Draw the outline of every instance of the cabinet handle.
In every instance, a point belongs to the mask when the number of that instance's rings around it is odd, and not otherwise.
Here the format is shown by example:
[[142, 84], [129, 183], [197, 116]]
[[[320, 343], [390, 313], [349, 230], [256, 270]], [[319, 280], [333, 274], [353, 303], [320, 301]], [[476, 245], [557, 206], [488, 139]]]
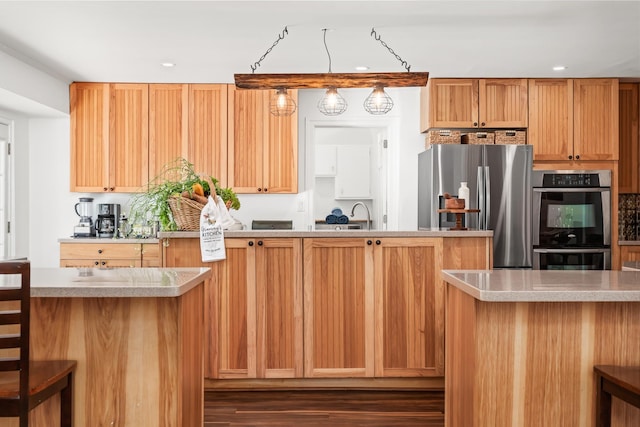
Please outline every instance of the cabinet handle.
[[258, 241], [258, 246], [263, 246], [263, 241]]
[[107, 187], [103, 187], [103, 191], [107, 192], [106, 191], [109, 189]]
[[481, 124], [482, 127], [486, 126], [486, 124], [487, 123], [483, 122]]
[[372, 245], [373, 242], [371, 240], [367, 240], [366, 244], [367, 242], [367, 245]]
[[102, 254], [103, 252], [102, 248], [101, 250], [100, 248], [98, 251], [99, 254]]
[[478, 123], [477, 122], [473, 122], [473, 126], [476, 127], [478, 126]]
[[258, 188], [257, 191], [260, 192], [262, 191], [262, 188]]
[[115, 187], [111, 187], [110, 186], [109, 191], [113, 192], [115, 189]]
[[267, 188], [264, 188], [264, 189], [265, 194], [268, 190]]
[[568, 157], [569, 160], [572, 160], [573, 158], [572, 154], [571, 156], [570, 154]]
[[581, 158], [579, 157], [581, 156], [577, 155], [575, 156], [576, 160], [579, 160]]
[[103, 265], [106, 265], [106, 263], [107, 262], [103, 261], [102, 260], [101, 265], [105, 266]]
[[96, 261], [95, 260], [94, 265], [98, 266], [96, 265], [99, 265], [99, 263], [100, 262]]
[[249, 241], [248, 244], [249, 246], [253, 246], [254, 244], [254, 242], [253, 241]]
[[381, 241], [380, 240], [376, 240], [375, 244], [376, 242], [376, 245], [380, 245], [381, 243]]

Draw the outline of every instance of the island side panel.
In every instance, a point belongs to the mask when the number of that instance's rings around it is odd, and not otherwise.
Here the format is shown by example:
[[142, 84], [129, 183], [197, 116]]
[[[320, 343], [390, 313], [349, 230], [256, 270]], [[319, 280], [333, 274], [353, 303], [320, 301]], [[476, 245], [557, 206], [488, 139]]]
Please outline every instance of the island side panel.
[[[594, 426], [595, 408], [595, 381], [593, 366], [599, 364], [640, 365], [640, 303], [492, 303], [479, 301], [450, 285], [447, 290], [447, 363], [445, 405], [446, 427], [497, 425], [584, 427]], [[612, 427], [628, 427], [640, 425], [640, 411], [614, 399]]]
[[[202, 286], [198, 286], [180, 298], [32, 298], [32, 359], [68, 358], [78, 360], [78, 365], [74, 385], [74, 425], [128, 425], [189, 426], [203, 425], [202, 354]], [[35, 419], [32, 425], [50, 427], [58, 409], [52, 404], [34, 410]]]

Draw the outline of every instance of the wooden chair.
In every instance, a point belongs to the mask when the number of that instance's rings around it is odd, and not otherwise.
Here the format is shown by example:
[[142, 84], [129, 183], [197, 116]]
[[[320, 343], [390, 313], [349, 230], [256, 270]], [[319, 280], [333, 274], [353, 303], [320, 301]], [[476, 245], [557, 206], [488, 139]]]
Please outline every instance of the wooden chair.
[[[30, 263], [26, 261], [1, 261], [0, 266], [0, 305], [0, 324], [2, 328], [0, 335], [0, 350], [11, 357], [0, 357], [0, 417], [19, 417], [19, 427], [29, 427], [29, 412], [47, 399], [59, 393], [61, 402], [60, 427], [71, 427], [73, 423], [72, 410], [72, 396], [73, 374], [76, 367], [76, 361], [29, 361], [30, 294]], [[6, 333], [9, 325], [14, 325], [15, 330], [19, 329], [19, 333]], [[20, 309], [14, 309], [19, 303]]]

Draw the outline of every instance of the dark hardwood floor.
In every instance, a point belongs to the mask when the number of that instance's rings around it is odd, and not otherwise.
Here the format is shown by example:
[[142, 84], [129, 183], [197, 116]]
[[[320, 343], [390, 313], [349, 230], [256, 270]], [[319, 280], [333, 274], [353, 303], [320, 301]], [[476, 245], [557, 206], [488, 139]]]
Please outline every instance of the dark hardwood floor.
[[248, 391], [205, 391], [205, 427], [231, 426], [235, 427], [262, 426], [300, 426], [309, 427], [316, 426], [355, 427], [359, 426], [376, 427], [444, 427], [444, 393], [435, 391], [344, 390]]

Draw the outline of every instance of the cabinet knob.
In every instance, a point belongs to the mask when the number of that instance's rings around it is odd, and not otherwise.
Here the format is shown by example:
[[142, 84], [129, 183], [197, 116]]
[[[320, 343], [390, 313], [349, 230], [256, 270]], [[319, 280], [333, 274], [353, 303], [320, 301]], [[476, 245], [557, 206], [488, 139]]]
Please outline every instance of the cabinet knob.
[[263, 241], [258, 241], [258, 246], [263, 246]]
[[115, 189], [115, 187], [111, 187], [110, 186], [109, 191], [113, 192]]
[[100, 262], [96, 261], [95, 260], [94, 265], [98, 266], [96, 265], [99, 265], [99, 263]]
[[254, 242], [253, 241], [249, 241], [248, 244], [249, 246], [253, 246], [254, 244]]
[[262, 188], [258, 188], [257, 191], [260, 192], [262, 191]]
[[581, 158], [579, 157], [581, 156], [577, 155], [575, 156], [576, 160], [579, 160]]
[[570, 154], [568, 157], [569, 160], [572, 160], [573, 158], [572, 154], [571, 156]]
[[478, 126], [478, 123], [477, 122], [473, 122], [473, 126], [476, 127]]
[[101, 254], [103, 253], [103, 250], [102, 249], [98, 249], [98, 253]]
[[107, 192], [106, 191], [109, 189], [107, 187], [103, 187], [103, 191]]
[[266, 188], [264, 188], [264, 192], [267, 192], [269, 190]]
[[486, 126], [486, 124], [487, 123], [483, 122], [481, 124], [482, 127]]
[[380, 245], [381, 243], [381, 241], [380, 240], [376, 240], [375, 244], [376, 242], [376, 245]]
[[367, 242], [367, 245], [372, 245], [373, 242], [371, 240], [367, 240], [366, 244]]
[[102, 266], [106, 265], [106, 263], [107, 262], [103, 261], [101, 263]]

